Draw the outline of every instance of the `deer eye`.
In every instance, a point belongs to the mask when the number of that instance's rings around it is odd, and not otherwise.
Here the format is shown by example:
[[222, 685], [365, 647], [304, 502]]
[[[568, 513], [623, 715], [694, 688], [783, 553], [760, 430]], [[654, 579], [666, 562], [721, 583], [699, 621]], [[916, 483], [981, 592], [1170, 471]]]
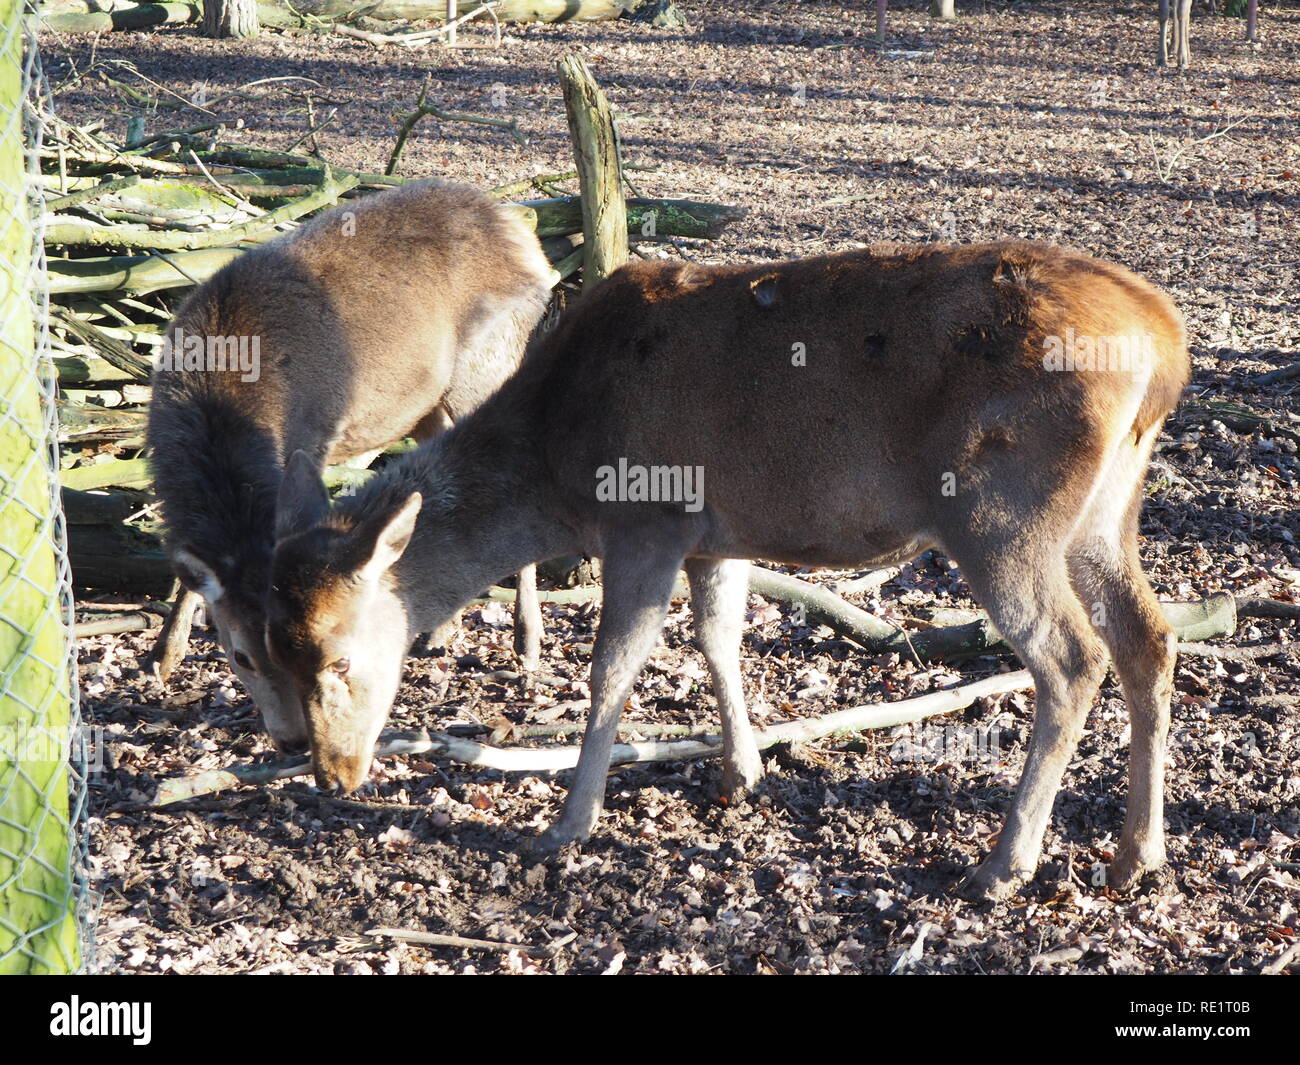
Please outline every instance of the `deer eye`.
[[236, 651], [233, 655], [233, 659], [236, 665], [245, 670], [256, 674], [257, 670], [249, 656], [244, 651]]
[[329, 667], [329, 669], [339, 675], [346, 675], [350, 669], [350, 658], [344, 657], [333, 662]]

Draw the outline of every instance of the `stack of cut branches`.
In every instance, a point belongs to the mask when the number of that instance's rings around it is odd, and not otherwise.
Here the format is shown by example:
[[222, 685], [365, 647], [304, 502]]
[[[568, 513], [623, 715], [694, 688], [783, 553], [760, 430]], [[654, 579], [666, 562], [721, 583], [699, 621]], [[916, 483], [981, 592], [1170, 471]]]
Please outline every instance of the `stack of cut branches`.
[[[332, 167], [318, 157], [228, 143], [229, 129], [216, 123], [113, 142], [97, 124], [76, 126], [48, 117], [41, 161], [43, 232], [47, 251], [50, 301], [48, 323], [58, 380], [62, 472], [74, 575], [79, 586], [151, 594], [165, 593], [171, 582], [149, 496], [150, 475], [142, 453], [151, 368], [176, 305], [193, 288], [249, 248], [290, 230], [303, 219], [346, 198], [369, 195], [407, 180], [396, 175], [401, 146], [415, 121], [429, 115], [451, 120], [476, 121], [423, 104], [407, 118], [385, 174]], [[565, 192], [575, 173], [534, 176], [491, 191], [533, 225], [562, 285], [582, 267], [582, 208], [580, 198]], [[628, 224], [638, 235], [651, 228], [658, 239], [715, 237], [742, 209], [684, 200], [629, 199]], [[339, 470], [335, 479], [344, 480], [360, 471]]]

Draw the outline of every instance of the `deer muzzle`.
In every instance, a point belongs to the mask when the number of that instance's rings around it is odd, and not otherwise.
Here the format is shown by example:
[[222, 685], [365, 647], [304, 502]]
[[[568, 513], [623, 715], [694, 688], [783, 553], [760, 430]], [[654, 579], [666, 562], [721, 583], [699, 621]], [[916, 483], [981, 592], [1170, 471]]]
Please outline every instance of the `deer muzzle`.
[[355, 791], [365, 780], [368, 774], [370, 760], [369, 756], [359, 757], [354, 754], [333, 750], [314, 748], [313, 753], [313, 769], [317, 786], [322, 789], [346, 794]]
[[383, 719], [373, 722], [360, 712], [361, 708], [341, 679], [331, 677], [319, 679], [315, 690], [307, 701], [307, 716], [310, 734], [313, 769], [317, 785], [323, 789], [349, 793], [357, 789], [367, 778], [378, 733]]

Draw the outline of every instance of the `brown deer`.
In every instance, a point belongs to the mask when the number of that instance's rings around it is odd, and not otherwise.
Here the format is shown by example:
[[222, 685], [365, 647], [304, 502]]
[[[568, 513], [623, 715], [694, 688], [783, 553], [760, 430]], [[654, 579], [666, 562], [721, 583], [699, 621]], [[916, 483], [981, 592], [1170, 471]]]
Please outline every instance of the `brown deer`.
[[813, 566], [889, 565], [936, 547], [951, 556], [1035, 679], [1038, 709], [1024, 773], [997, 848], [972, 877], [974, 891], [999, 897], [1035, 871], [1052, 804], [1105, 669], [1108, 648], [1133, 715], [1128, 812], [1111, 884], [1123, 888], [1163, 861], [1162, 774], [1176, 644], [1138, 563], [1137, 536], [1142, 484], [1153, 442], [1190, 373], [1183, 324], [1172, 302], [1144, 279], [1076, 252], [1020, 242], [968, 247], [886, 246], [779, 264], [714, 267], [643, 262], [620, 269], [536, 339], [520, 371], [478, 411], [332, 508], [312, 462], [295, 455], [281, 487], [283, 522], [272, 565], [267, 634], [270, 654], [295, 680], [306, 710], [317, 783], [350, 790], [362, 782], [398, 684], [407, 637], [446, 618], [491, 579], [530, 561], [576, 551], [603, 558], [604, 601], [591, 672], [591, 709], [579, 763], [562, 817], [537, 842], [543, 851], [590, 835], [601, 811], [610, 749], [624, 700], [658, 636], [680, 566], [689, 577], [697, 637], [710, 669], [723, 723], [723, 785], [734, 797], [756, 783], [763, 769], [744, 709], [738, 652], [750, 557]]
[[[513, 372], [549, 300], [552, 272], [531, 229], [486, 196], [467, 187], [424, 180], [337, 207], [288, 235], [244, 254], [196, 290], [178, 310], [154, 373], [148, 432], [155, 488], [163, 507], [170, 558], [189, 595], [178, 600], [173, 616], [193, 610], [195, 592], [206, 600], [222, 643], [278, 747], [291, 751], [304, 750], [308, 733], [292, 680], [269, 660], [265, 650], [263, 602], [277, 519], [275, 502], [286, 456], [302, 452], [315, 469], [377, 450], [409, 433], [425, 438], [472, 411]], [[527, 668], [535, 666], [542, 626], [531, 567], [522, 567], [515, 633]]]

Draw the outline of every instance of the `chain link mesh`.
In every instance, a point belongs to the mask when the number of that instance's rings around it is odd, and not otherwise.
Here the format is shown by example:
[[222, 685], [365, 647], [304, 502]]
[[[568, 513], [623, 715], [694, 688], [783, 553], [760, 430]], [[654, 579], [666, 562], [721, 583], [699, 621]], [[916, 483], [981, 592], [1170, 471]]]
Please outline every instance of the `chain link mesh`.
[[21, 0], [0, 0], [0, 345], [0, 973], [69, 972], [94, 968], [93, 907], [87, 879], [86, 818], [87, 774], [85, 737], [77, 699], [72, 589], [58, 479], [57, 380], [49, 351], [48, 296], [40, 218], [44, 199], [39, 166], [43, 115], [49, 108], [32, 19], [24, 15]]

